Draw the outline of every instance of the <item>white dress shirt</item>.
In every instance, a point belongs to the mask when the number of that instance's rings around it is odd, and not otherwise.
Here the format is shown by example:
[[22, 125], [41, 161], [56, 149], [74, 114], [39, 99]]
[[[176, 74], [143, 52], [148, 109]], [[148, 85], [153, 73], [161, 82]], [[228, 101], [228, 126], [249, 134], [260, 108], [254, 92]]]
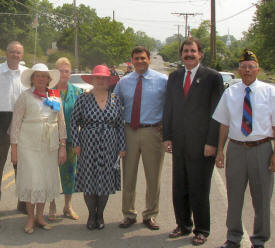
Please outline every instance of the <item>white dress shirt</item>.
[[228, 137], [235, 140], [242, 141], [255, 141], [269, 137], [273, 137], [273, 133], [272, 126], [275, 126], [275, 87], [269, 84], [256, 80], [249, 87], [251, 90], [250, 95], [252, 110], [252, 131], [247, 137], [241, 132], [241, 128], [243, 112], [243, 104], [245, 93], [245, 89], [247, 86], [241, 82], [233, 85], [225, 90], [223, 95], [219, 102], [215, 111], [212, 118], [229, 127]]
[[16, 101], [19, 96], [25, 88], [22, 86], [20, 78], [21, 74], [27, 67], [20, 65], [19, 65], [17, 70], [13, 70], [9, 68], [7, 62], [3, 62], [5, 63], [0, 64], [0, 111], [5, 112], [12, 112]]
[[187, 74], [188, 71], [191, 71], [190, 77], [191, 83], [190, 81], [190, 86], [191, 86], [196, 73], [200, 65], [199, 63], [197, 66], [196, 66], [192, 69], [191, 70], [187, 70], [187, 68], [185, 68], [185, 73], [183, 82], [183, 86], [184, 88], [185, 81]]

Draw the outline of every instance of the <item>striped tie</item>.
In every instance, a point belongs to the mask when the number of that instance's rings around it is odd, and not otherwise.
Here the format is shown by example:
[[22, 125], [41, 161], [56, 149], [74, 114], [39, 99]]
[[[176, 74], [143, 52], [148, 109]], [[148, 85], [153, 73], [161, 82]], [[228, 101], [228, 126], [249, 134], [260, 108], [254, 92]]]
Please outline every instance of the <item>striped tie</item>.
[[251, 89], [248, 87], [246, 87], [245, 92], [246, 90], [246, 94], [244, 98], [243, 109], [243, 114], [241, 130], [244, 135], [247, 136], [252, 132], [252, 108], [250, 99], [250, 95]]

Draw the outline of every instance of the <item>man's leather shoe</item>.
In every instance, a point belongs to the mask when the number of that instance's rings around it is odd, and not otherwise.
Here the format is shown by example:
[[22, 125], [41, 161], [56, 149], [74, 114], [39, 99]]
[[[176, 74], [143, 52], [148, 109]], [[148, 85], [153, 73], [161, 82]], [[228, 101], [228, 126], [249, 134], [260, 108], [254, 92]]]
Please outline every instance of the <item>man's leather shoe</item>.
[[126, 218], [122, 221], [120, 222], [119, 227], [122, 228], [127, 228], [131, 226], [135, 223], [136, 223], [136, 219], [128, 218], [128, 217]]
[[152, 217], [153, 218], [145, 219], [143, 220], [143, 224], [148, 228], [152, 230], [159, 230], [159, 226], [156, 222], [154, 218]]
[[181, 236], [186, 236], [190, 234], [192, 232], [190, 231], [185, 229], [184, 231], [181, 230], [179, 226], [178, 226], [169, 234], [169, 238], [177, 238]]
[[224, 244], [225, 245], [223, 245], [219, 248], [238, 248], [241, 246], [239, 245], [241, 244], [237, 243], [227, 240]]
[[264, 248], [264, 245], [252, 245], [251, 248]]

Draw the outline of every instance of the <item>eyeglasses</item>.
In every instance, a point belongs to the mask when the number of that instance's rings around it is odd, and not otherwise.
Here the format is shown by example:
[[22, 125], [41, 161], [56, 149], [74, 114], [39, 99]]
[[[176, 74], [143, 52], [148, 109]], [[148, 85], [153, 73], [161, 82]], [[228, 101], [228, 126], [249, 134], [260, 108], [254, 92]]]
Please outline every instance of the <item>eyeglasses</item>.
[[252, 70], [257, 68], [259, 66], [255, 65], [240, 65], [239, 68], [243, 70], [248, 70], [246, 69]]

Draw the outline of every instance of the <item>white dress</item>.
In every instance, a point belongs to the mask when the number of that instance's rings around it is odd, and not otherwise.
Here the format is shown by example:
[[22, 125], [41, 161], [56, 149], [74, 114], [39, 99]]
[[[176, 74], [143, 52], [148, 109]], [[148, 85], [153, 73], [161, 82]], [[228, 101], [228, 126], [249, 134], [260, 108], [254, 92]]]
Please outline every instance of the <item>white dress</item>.
[[59, 139], [66, 139], [66, 130], [62, 105], [60, 108], [60, 112], [56, 112], [42, 103], [41, 99], [37, 97], [33, 94], [31, 88], [22, 93], [19, 97], [15, 105], [13, 115], [13, 119], [11, 127], [11, 144], [17, 144], [17, 150], [18, 162], [17, 167], [16, 190], [19, 200], [34, 203], [43, 203], [47, 201], [50, 201], [59, 196], [60, 192], [60, 185], [58, 161], [58, 157]]

